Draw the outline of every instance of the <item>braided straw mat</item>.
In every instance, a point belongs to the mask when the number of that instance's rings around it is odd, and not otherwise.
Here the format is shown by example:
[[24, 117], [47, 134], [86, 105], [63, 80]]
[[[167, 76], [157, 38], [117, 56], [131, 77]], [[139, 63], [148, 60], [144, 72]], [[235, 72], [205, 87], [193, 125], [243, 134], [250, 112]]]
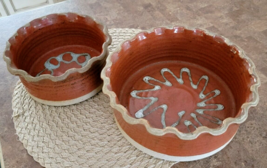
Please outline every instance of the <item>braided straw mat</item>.
[[[131, 145], [121, 134], [117, 127], [113, 118], [113, 111], [109, 105], [109, 98], [101, 92], [92, 98], [78, 104], [62, 107], [56, 107], [41, 104], [35, 101], [29, 96], [21, 82], [19, 81], [16, 86], [13, 95], [12, 105], [13, 111], [13, 119], [17, 136], [32, 157], [44, 167], [53, 168], [71, 167], [75, 168], [100, 167], [156, 167], [161, 168], [170, 167], [175, 163], [154, 158], [140, 151]], [[112, 53], [118, 44], [128, 38], [140, 31], [136, 29], [110, 29], [109, 32], [113, 40], [112, 45], [108, 48]]]

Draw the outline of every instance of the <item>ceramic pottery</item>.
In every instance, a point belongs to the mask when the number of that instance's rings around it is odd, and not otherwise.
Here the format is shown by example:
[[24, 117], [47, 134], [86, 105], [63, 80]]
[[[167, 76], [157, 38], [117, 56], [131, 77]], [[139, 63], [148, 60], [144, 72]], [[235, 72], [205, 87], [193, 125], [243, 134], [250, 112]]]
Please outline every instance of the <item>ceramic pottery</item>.
[[107, 27], [88, 16], [82, 16], [72, 13], [67, 13], [63, 14], [52, 14], [32, 21], [28, 24], [22, 27], [9, 39], [4, 56], [9, 72], [14, 75], [18, 75], [26, 89], [33, 99], [43, 104], [59, 106], [77, 103], [87, 99], [101, 90], [102, 85], [102, 81], [100, 77], [100, 72], [105, 64], [105, 60], [108, 53], [107, 47], [111, 42], [111, 38], [108, 32]]
[[176, 27], [172, 28], [156, 28], [150, 31], [140, 33], [131, 39], [122, 43], [117, 50], [108, 56], [106, 65], [101, 74], [104, 81], [103, 92], [110, 97], [110, 103], [114, 111], [114, 115], [118, 126], [124, 136], [137, 148], [155, 157], [175, 161], [190, 161], [207, 157], [223, 149], [232, 139], [236, 133], [240, 124], [244, 122], [248, 116], [248, 111], [251, 106], [256, 106], [259, 100], [258, 89], [260, 85], [259, 78], [255, 71], [255, 65], [238, 46], [234, 45], [227, 39], [199, 29], [187, 29], [183, 27]]

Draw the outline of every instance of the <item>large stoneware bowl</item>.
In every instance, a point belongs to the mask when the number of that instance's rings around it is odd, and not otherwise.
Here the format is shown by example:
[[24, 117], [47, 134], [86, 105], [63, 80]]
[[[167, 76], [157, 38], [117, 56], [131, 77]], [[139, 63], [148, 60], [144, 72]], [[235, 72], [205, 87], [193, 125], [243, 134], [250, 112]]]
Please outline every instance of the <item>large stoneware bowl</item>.
[[124, 136], [137, 148], [153, 156], [167, 160], [180, 161], [190, 161], [207, 157], [219, 151], [229, 143], [237, 132], [239, 125], [245, 121], [248, 116], [249, 107], [256, 106], [259, 100], [258, 89], [260, 83], [259, 78], [255, 71], [255, 65], [245, 54], [241, 49], [223, 37], [198, 29], [187, 29], [183, 27], [175, 27], [173, 28], [156, 28], [150, 31], [141, 32], [131, 39], [122, 43], [117, 50], [108, 56], [106, 65], [101, 74], [104, 81], [103, 92], [110, 97], [110, 104], [114, 110], [114, 115], [119, 128]]
[[19, 76], [26, 89], [33, 99], [44, 104], [59, 106], [72, 104], [80, 102], [94, 95], [102, 89], [102, 81], [100, 77], [100, 72], [105, 64], [105, 60], [108, 53], [107, 47], [111, 43], [111, 39], [108, 33], [107, 27], [88, 16], [82, 16], [72, 13], [66, 13], [64, 14], [52, 14], [32, 21], [28, 24], [22, 27], [9, 39], [4, 56], [8, 69], [11, 74]]

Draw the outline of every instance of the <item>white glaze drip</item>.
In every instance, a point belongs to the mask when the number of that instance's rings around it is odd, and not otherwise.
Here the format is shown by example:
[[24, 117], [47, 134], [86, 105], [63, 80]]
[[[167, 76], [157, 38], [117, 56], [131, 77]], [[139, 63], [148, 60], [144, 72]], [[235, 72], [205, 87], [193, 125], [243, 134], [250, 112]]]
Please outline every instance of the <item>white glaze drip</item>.
[[[67, 52], [63, 53], [55, 57], [51, 57], [44, 63], [44, 67], [46, 67], [35, 76], [40, 76], [43, 72], [47, 70], [50, 71], [50, 75], [54, 75], [54, 70], [60, 67], [61, 62], [66, 63], [64, 64], [69, 64], [73, 62], [75, 62], [82, 67], [84, 67], [87, 63], [91, 57], [90, 54], [86, 53], [77, 54], [72, 52]], [[63, 56], [66, 54], [70, 54], [72, 58], [70, 61], [67, 61], [63, 59]], [[82, 63], [79, 63], [78, 59], [80, 56], [84, 56], [86, 60]], [[58, 65], [55, 65], [50, 62], [52, 59], [56, 59], [58, 63], [56, 64]]]
[[[164, 73], [167, 72], [171, 74], [176, 80], [179, 84], [184, 84], [184, 80], [183, 80], [182, 76], [184, 72], [187, 73], [189, 78], [190, 84], [193, 89], [197, 89], [202, 79], [206, 82], [203, 88], [199, 94], [199, 98], [203, 100], [197, 104], [198, 109], [195, 110], [196, 114], [192, 112], [191, 114], [190, 112], [191, 117], [197, 122], [199, 126], [202, 126], [202, 124], [197, 118], [197, 117], [201, 117], [204, 119], [208, 120], [213, 123], [220, 125], [222, 122], [220, 119], [210, 115], [204, 113], [204, 111], [216, 111], [223, 110], [224, 106], [220, 104], [207, 104], [206, 102], [220, 95], [220, 90], [216, 89], [206, 94], [204, 94], [204, 92], [208, 84], [209, 80], [208, 76], [205, 75], [201, 76], [197, 83], [195, 85], [193, 82], [190, 70], [187, 68], [182, 68], [180, 71], [180, 77], [178, 78], [171, 70], [167, 68], [164, 68], [160, 71], [164, 81], [161, 81], [156, 79], [149, 76], [145, 76], [143, 79], [144, 82], [154, 87], [155, 88], [143, 90], [134, 90], [130, 93], [132, 97], [139, 99], [146, 99], [150, 100], [150, 103], [149, 103], [141, 109], [136, 112], [135, 115], [136, 118], [142, 118], [157, 110], [161, 108], [163, 112], [161, 116], [161, 122], [164, 129], [166, 127], [165, 118], [168, 107], [165, 103], [145, 113], [146, 110], [156, 102], [158, 101], [158, 97], [146, 97], [138, 96], [139, 92], [140, 93], [153, 91], [160, 90], [162, 86], [151, 83], [150, 81], [153, 81], [161, 84], [167, 86], [171, 87], [172, 83], [164, 76]], [[180, 121], [185, 113], [185, 111], [178, 112], [179, 119], [173, 124], [170, 126], [175, 127], [179, 125]], [[191, 121], [185, 120], [184, 123], [189, 131], [190, 132], [189, 126], [191, 125], [195, 128], [197, 128]], [[212, 106], [216, 108], [206, 108], [202, 109], [201, 107], [206, 107], [208, 106]], [[208, 116], [214, 120], [212, 120], [204, 116]], [[206, 97], [211, 96], [208, 98]]]
[[194, 113], [192, 113], [190, 114], [193, 119], [201, 126], [203, 126], [201, 122], [197, 119], [197, 115]]
[[197, 128], [191, 121], [187, 120], [186, 121], [185, 119], [184, 124], [187, 128], [189, 133], [190, 131], [191, 133], [189, 126], [191, 125], [196, 129]]
[[[185, 111], [180, 111], [182, 112], [178, 112], [179, 119], [173, 124], [170, 126], [175, 127], [178, 125], [179, 125], [180, 121], [182, 117], [185, 113]], [[162, 113], [161, 120], [161, 122], [163, 126], [164, 129], [166, 127], [165, 118], [166, 111], [167, 109]]]

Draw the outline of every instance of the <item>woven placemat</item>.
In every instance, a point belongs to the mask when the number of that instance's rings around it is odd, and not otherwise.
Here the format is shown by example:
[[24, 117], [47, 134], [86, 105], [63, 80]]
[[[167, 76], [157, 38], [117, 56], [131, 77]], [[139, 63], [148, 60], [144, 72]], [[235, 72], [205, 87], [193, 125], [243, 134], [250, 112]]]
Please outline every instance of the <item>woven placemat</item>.
[[[99, 167], [158, 167], [170, 167], [175, 163], [154, 158], [140, 151], [134, 147], [122, 136], [115, 123], [113, 116], [113, 111], [109, 104], [109, 98], [101, 92], [92, 98], [78, 104], [62, 107], [55, 107], [41, 104], [35, 101], [29, 96], [21, 82], [19, 81], [16, 86], [14, 91], [12, 104], [13, 112], [13, 119], [17, 135], [30, 155], [43, 166], [49, 168], [71, 167], [76, 168]], [[113, 40], [112, 44], [109, 48], [112, 52], [120, 42], [134, 35], [141, 30], [133, 29], [110, 29], [109, 31]]]

